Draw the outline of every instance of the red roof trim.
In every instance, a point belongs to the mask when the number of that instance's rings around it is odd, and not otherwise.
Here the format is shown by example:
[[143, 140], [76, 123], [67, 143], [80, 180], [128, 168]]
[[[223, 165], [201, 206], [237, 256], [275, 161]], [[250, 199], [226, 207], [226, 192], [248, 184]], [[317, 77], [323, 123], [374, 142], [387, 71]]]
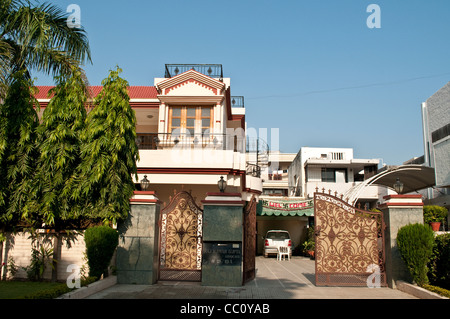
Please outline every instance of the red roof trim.
[[[153, 86], [128, 86], [130, 99], [156, 99], [158, 94], [156, 88]], [[38, 92], [35, 96], [36, 99], [50, 99], [49, 92], [55, 86], [37, 86]], [[93, 97], [97, 96], [102, 90], [102, 86], [90, 86], [89, 88], [90, 92]]]

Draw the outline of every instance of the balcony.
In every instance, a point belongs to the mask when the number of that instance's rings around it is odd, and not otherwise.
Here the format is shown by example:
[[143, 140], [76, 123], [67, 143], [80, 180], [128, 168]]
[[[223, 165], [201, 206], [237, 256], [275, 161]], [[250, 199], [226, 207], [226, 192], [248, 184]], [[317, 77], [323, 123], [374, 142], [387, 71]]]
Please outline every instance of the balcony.
[[181, 149], [203, 149], [226, 150], [231, 150], [242, 153], [245, 151], [244, 139], [236, 135], [232, 135], [211, 133], [200, 133], [192, 135], [188, 133], [175, 133], [137, 133], [136, 142], [140, 150], [153, 150], [174, 148]]
[[231, 106], [234, 107], [240, 108], [244, 108], [244, 96], [231, 96]]
[[177, 75], [193, 69], [198, 72], [213, 78], [223, 78], [223, 70], [221, 64], [165, 64], [165, 78], [169, 78], [173, 77]]

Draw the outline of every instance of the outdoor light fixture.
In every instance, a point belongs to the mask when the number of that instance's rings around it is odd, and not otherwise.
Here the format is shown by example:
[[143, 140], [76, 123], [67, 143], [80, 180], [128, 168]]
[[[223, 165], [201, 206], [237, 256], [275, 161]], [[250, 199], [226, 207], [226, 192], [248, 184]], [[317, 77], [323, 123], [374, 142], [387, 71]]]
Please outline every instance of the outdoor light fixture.
[[147, 175], [144, 175], [144, 177], [140, 182], [141, 188], [143, 191], [147, 191], [148, 188], [150, 184], [150, 182], [147, 178]]
[[397, 179], [393, 186], [396, 192], [399, 194], [403, 191], [403, 183], [399, 181], [401, 180], [398, 177]]
[[223, 193], [225, 191], [227, 184], [227, 183], [223, 178], [223, 176], [221, 176], [219, 181], [218, 182], [218, 187], [221, 193]]

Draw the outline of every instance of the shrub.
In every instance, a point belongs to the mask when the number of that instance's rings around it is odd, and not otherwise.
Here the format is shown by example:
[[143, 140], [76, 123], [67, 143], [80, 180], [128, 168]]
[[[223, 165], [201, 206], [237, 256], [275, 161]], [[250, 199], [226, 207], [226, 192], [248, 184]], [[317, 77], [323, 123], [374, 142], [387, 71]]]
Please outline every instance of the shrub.
[[53, 252], [53, 248], [47, 248], [42, 245], [38, 248], [32, 247], [32, 251], [30, 265], [26, 267], [21, 268], [27, 272], [27, 278], [31, 281], [41, 281], [43, 278], [43, 274], [48, 264], [52, 266], [53, 258], [52, 259]]
[[433, 253], [430, 261], [428, 266], [430, 270], [429, 275], [429, 279], [431, 284], [447, 289], [450, 289], [450, 232], [445, 234], [436, 236], [435, 239], [435, 245], [433, 249]]
[[100, 278], [102, 274], [106, 277], [107, 275], [107, 269], [118, 243], [119, 236], [117, 231], [107, 226], [95, 226], [97, 227], [88, 228], [85, 232], [86, 253], [89, 267], [89, 276]]
[[424, 284], [428, 284], [428, 279], [427, 274], [428, 270], [427, 265], [431, 257], [434, 244], [434, 233], [429, 225], [415, 224], [409, 224], [399, 229], [397, 236], [397, 245], [401, 255], [413, 279], [419, 286], [423, 286]]
[[447, 217], [448, 212], [446, 208], [435, 205], [426, 205], [423, 207], [424, 223], [428, 224], [432, 222], [444, 222], [446, 217]]
[[434, 292], [447, 298], [450, 298], [450, 291], [442, 288], [430, 285], [424, 285], [424, 288], [430, 291]]

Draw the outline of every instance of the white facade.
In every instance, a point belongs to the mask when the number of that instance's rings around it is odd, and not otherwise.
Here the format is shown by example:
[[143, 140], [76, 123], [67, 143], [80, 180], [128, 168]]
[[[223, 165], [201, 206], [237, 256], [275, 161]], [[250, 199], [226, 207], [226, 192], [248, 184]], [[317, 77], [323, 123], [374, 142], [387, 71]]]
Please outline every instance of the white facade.
[[[360, 159], [354, 158], [353, 149], [349, 148], [324, 148], [302, 147], [289, 168], [289, 187], [291, 196], [297, 196], [307, 198], [312, 198], [317, 187], [321, 192], [324, 188], [326, 192], [331, 191], [331, 194], [339, 196], [360, 183], [365, 179], [376, 174], [379, 163], [379, 159]], [[375, 206], [379, 199], [386, 195], [386, 189], [376, 186], [370, 186], [365, 188], [360, 197], [361, 204], [367, 204], [371, 207]]]
[[424, 143], [424, 165], [435, 168], [436, 189], [428, 189], [427, 196], [432, 202], [431, 203], [437, 205], [444, 206], [450, 208], [450, 81], [424, 102], [421, 104], [422, 114], [423, 133]]

